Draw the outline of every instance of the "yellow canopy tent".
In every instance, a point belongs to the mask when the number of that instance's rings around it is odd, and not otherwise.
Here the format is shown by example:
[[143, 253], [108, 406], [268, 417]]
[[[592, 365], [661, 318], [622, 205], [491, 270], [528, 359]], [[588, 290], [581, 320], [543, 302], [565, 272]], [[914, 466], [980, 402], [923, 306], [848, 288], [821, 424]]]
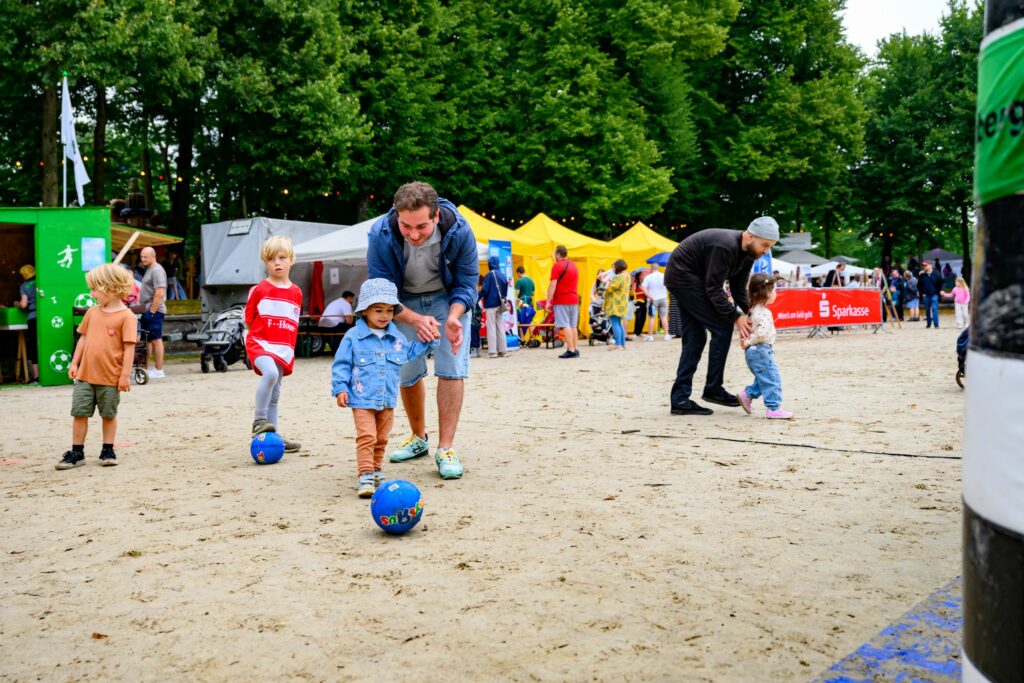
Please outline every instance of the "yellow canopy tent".
[[545, 299], [550, 279], [551, 268], [554, 262], [553, 253], [556, 246], [562, 245], [567, 248], [569, 259], [578, 265], [579, 273], [578, 291], [581, 299], [580, 321], [582, 329], [587, 330], [589, 326], [590, 293], [599, 269], [609, 269], [616, 259], [622, 258], [622, 252], [619, 246], [578, 233], [558, 223], [541, 212], [514, 232], [518, 235], [542, 242], [545, 246], [546, 255], [535, 257], [525, 264], [526, 274], [533, 279], [537, 287], [536, 300]]
[[[457, 209], [466, 219], [472, 229], [477, 242], [485, 243], [491, 240], [511, 241], [512, 245], [513, 260], [516, 266], [523, 265], [525, 259], [530, 258], [550, 256], [550, 252], [545, 241], [519, 234], [488, 219], [475, 212], [464, 205], [460, 205]], [[480, 272], [486, 273], [486, 262], [484, 262]]]
[[637, 222], [634, 226], [608, 243], [621, 247], [623, 257], [631, 268], [647, 267], [647, 259], [658, 253], [673, 251], [678, 243], [657, 233], [641, 222]]

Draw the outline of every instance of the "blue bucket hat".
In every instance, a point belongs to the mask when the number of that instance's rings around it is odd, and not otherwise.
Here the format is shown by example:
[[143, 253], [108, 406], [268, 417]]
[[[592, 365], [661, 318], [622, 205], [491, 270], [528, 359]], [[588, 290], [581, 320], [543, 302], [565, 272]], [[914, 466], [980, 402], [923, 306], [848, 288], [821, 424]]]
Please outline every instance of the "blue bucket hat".
[[357, 306], [354, 312], [357, 314], [362, 313], [365, 309], [374, 304], [379, 303], [395, 306], [395, 315], [401, 312], [403, 308], [398, 299], [398, 292], [395, 284], [385, 278], [373, 278], [365, 281], [360, 288]]

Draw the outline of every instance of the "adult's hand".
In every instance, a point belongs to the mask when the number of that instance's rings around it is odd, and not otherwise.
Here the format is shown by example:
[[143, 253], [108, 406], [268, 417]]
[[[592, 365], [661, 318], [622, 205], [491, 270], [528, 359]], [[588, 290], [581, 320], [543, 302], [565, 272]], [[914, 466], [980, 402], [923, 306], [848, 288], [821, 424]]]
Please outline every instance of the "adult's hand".
[[416, 332], [417, 338], [421, 341], [427, 343], [437, 338], [438, 323], [436, 319], [431, 316], [418, 315], [416, 320], [412, 324]]
[[445, 334], [451, 345], [453, 355], [457, 354], [463, 342], [463, 331], [461, 322], [459, 316], [448, 316], [445, 326]]
[[744, 340], [750, 336], [751, 326], [748, 316], [744, 315], [736, 318], [734, 325], [739, 334], [740, 338]]

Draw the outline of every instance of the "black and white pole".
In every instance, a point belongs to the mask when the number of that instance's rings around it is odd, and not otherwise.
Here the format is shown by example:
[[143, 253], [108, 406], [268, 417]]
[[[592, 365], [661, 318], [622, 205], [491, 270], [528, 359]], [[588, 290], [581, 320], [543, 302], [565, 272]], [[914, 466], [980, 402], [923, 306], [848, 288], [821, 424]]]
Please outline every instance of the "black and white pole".
[[963, 525], [963, 681], [1003, 683], [1024, 681], [1024, 0], [987, 0], [979, 62], [978, 106], [976, 128], [975, 196], [979, 206], [970, 349], [968, 361], [963, 473], [964, 520]]

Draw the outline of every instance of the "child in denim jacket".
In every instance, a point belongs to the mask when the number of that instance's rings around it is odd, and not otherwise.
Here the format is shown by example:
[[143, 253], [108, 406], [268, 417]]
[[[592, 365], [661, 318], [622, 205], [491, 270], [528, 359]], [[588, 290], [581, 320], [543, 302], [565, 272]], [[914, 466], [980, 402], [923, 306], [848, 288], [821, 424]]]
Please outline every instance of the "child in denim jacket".
[[359, 316], [354, 327], [345, 334], [338, 348], [332, 368], [332, 392], [341, 408], [351, 407], [356, 430], [356, 452], [359, 475], [357, 492], [360, 498], [370, 498], [383, 480], [381, 465], [393, 422], [393, 413], [397, 402], [400, 370], [402, 365], [419, 357], [435, 347], [437, 340], [427, 343], [416, 340], [410, 343], [391, 320], [402, 310], [395, 284], [385, 279], [375, 278], [366, 281], [361, 287], [355, 314]]

